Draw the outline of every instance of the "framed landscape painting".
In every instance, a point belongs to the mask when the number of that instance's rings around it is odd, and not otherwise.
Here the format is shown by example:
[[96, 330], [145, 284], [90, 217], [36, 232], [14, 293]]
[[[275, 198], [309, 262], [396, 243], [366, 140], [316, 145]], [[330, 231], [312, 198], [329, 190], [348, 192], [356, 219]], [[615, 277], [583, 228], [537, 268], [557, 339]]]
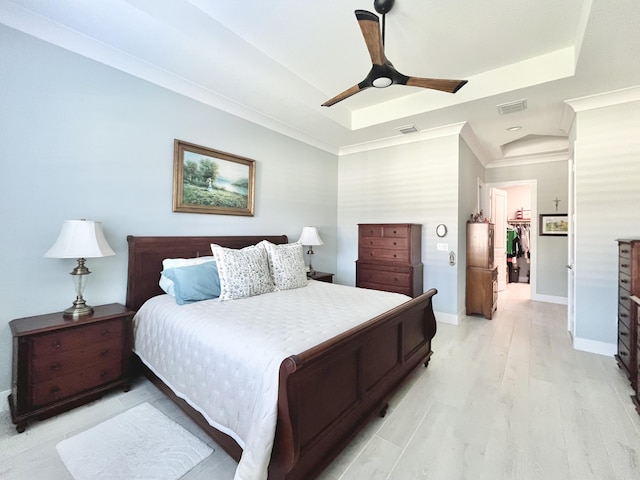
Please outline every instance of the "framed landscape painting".
[[568, 222], [568, 214], [540, 214], [539, 219], [539, 235], [560, 236], [567, 236], [569, 223]]
[[254, 216], [255, 180], [255, 160], [249, 159], [175, 139], [174, 147], [173, 212]]

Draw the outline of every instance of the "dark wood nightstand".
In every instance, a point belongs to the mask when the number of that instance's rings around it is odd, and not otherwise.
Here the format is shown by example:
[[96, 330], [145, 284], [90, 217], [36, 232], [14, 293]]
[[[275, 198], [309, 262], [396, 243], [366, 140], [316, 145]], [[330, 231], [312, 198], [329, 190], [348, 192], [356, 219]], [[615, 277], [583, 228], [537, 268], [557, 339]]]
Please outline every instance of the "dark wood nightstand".
[[47, 418], [99, 398], [107, 390], [122, 386], [126, 392], [131, 386], [130, 365], [132, 342], [132, 319], [135, 312], [119, 304], [96, 306], [93, 313], [75, 320], [63, 316], [62, 312], [12, 320], [9, 324], [13, 337], [12, 391], [8, 398], [13, 422], [18, 432], [23, 432], [30, 421]]
[[328, 283], [333, 283], [333, 275], [335, 274], [325, 272], [321, 272], [315, 271], [314, 273], [310, 275], [308, 273], [308, 278]]

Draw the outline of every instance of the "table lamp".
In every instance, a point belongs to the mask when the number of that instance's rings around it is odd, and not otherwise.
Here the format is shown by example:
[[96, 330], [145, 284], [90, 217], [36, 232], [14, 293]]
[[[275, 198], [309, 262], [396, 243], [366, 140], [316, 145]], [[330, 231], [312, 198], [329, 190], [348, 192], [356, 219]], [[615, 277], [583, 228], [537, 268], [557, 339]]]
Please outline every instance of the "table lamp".
[[309, 256], [309, 265], [307, 269], [307, 273], [309, 276], [314, 274], [315, 272], [312, 266], [312, 255], [314, 254], [313, 247], [319, 245], [323, 245], [323, 241], [320, 237], [316, 227], [307, 226], [303, 228], [298, 243], [305, 245], [309, 247], [307, 253]]
[[105, 238], [100, 222], [83, 220], [65, 220], [58, 238], [53, 246], [48, 250], [44, 256], [50, 258], [77, 258], [77, 266], [70, 273], [74, 281], [76, 293], [76, 298], [72, 306], [64, 311], [64, 315], [76, 318], [89, 314], [93, 311], [93, 307], [87, 305], [83, 297], [87, 279], [87, 275], [91, 273], [85, 265], [85, 259], [115, 255], [115, 253], [108, 244]]

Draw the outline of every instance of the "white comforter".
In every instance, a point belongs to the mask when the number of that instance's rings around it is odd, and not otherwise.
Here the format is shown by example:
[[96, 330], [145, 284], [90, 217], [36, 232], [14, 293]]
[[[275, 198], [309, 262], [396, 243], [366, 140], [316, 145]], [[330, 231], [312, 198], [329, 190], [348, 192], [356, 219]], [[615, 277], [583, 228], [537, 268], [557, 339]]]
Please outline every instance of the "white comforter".
[[235, 475], [235, 480], [265, 480], [276, 428], [279, 366], [286, 357], [299, 353], [408, 300], [405, 295], [349, 287], [310, 280], [308, 287], [275, 292], [239, 300], [226, 301], [210, 300], [179, 306], [170, 295], [161, 295], [148, 300], [134, 317], [134, 350], [146, 365], [182, 398], [204, 415], [211, 425], [233, 437], [244, 450]]

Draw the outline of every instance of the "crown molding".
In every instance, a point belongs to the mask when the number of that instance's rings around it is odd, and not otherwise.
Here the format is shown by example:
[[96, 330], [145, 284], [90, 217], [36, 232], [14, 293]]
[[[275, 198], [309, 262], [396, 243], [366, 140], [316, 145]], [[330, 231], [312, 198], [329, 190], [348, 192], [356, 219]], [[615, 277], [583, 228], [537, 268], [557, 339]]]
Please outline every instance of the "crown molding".
[[564, 100], [566, 104], [570, 105], [574, 112], [584, 111], [627, 103], [636, 101], [640, 101], [640, 86], [635, 86], [627, 88], [573, 99]]

